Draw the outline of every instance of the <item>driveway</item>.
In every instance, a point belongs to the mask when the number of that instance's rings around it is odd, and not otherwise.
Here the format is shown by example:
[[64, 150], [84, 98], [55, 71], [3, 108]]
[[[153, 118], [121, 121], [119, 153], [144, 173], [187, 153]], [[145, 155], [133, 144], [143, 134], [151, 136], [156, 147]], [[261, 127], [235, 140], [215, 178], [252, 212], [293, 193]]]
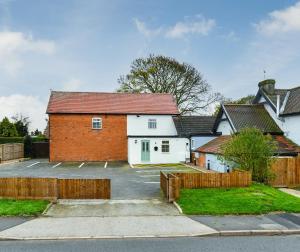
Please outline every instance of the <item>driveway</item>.
[[50, 163], [45, 159], [33, 159], [28, 161], [9, 164], [0, 164], [0, 177], [47, 177], [70, 178], [107, 178], [111, 179], [112, 191], [112, 199], [146, 199], [161, 198], [160, 191], [160, 171], [191, 171], [191, 169], [181, 165], [168, 166], [164, 167], [146, 166], [142, 166], [138, 168], [131, 168], [126, 162], [88, 162]]

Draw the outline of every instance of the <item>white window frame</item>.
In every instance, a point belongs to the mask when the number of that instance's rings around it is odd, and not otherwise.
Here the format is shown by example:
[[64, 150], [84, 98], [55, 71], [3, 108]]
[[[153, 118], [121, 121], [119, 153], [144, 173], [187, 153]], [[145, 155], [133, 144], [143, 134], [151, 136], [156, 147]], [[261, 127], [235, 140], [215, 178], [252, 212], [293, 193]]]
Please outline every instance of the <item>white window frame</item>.
[[[168, 140], [162, 140], [161, 145], [161, 152], [165, 154], [171, 153], [170, 152], [170, 141]], [[168, 146], [168, 151], [164, 151], [164, 148], [162, 147], [165, 147]], [[168, 142], [169, 143], [164, 143], [164, 142]]]
[[149, 119], [148, 120], [148, 129], [156, 129], [157, 127], [157, 119], [151, 118]]
[[[102, 128], [102, 118], [100, 117], [93, 117], [92, 120], [92, 129], [99, 130], [103, 129]], [[94, 123], [99, 123], [99, 127], [94, 127]]]

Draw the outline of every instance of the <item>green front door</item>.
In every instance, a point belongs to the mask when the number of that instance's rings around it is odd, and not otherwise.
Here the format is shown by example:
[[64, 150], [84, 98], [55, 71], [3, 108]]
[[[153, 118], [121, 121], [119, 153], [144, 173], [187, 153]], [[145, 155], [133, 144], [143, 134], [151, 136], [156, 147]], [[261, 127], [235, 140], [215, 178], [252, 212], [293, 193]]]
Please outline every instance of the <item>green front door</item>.
[[141, 143], [141, 161], [144, 162], [150, 161], [150, 141], [148, 140], [142, 140]]

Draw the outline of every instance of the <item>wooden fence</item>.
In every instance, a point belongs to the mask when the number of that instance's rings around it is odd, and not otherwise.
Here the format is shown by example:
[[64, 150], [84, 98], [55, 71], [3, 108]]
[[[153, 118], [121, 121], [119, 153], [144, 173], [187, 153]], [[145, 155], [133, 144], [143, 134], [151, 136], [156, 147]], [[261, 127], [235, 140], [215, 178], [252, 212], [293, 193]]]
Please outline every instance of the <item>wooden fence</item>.
[[23, 158], [24, 156], [24, 144], [20, 143], [12, 143], [10, 144], [1, 144], [0, 147], [0, 162], [9, 160]]
[[275, 162], [272, 164], [271, 169], [272, 173], [273, 173], [275, 178], [270, 182], [271, 185], [275, 187], [295, 187], [300, 185], [300, 156], [296, 157], [287, 157], [277, 158]]
[[10, 178], [0, 178], [0, 198], [27, 199], [46, 199], [50, 200], [63, 199], [110, 199], [111, 193], [110, 179], [69, 179], [47, 178], [33, 178], [14, 177]]
[[179, 198], [180, 189], [183, 188], [195, 189], [198, 188], [216, 188], [239, 187], [245, 187], [251, 185], [252, 177], [250, 172], [242, 171], [236, 171], [229, 173], [177, 173], [167, 174], [160, 172], [161, 188], [168, 201], [172, 202]]

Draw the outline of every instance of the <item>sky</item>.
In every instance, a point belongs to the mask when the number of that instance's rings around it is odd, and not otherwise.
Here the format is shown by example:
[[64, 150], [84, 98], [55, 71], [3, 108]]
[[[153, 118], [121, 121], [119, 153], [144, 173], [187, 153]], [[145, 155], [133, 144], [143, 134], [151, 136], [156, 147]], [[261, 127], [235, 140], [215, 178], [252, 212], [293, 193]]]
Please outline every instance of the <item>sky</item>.
[[20, 114], [31, 117], [31, 129], [36, 128], [43, 130], [46, 124], [46, 108], [51, 90], [80, 91], [101, 91], [112, 92], [118, 89], [118, 76], [127, 74], [134, 59], [152, 54], [172, 57], [181, 62], [189, 63], [199, 70], [215, 92], [219, 92], [226, 97], [235, 99], [250, 94], [255, 94], [257, 90], [257, 83], [266, 77], [276, 79], [276, 87], [281, 88], [300, 86], [300, 1], [282, 0], [245, 0], [241, 1], [231, 0], [212, 0], [208, 1], [196, 0], [175, 1], [167, 0], [111, 0], [107, 1], [93, 0], [0, 0], [0, 118]]

